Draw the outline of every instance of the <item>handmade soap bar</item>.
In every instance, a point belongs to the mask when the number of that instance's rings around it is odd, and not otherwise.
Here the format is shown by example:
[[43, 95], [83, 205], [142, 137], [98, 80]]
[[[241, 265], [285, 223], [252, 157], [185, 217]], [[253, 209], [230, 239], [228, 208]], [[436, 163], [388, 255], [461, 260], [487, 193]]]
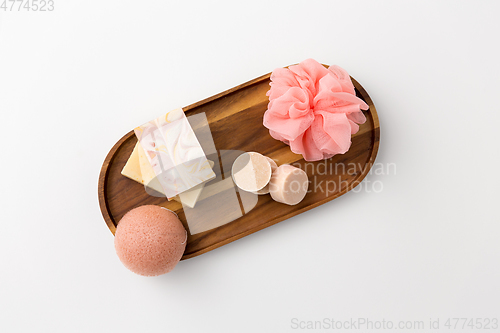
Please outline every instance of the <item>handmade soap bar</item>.
[[255, 192], [264, 188], [269, 182], [271, 178], [272, 170], [271, 165], [266, 157], [256, 152], [242, 153], [234, 162], [232, 166], [232, 177], [236, 185], [242, 190], [250, 192]]
[[141, 145], [166, 196], [171, 198], [179, 194], [215, 177], [215, 174], [210, 167], [202, 148], [182, 109], [177, 109], [167, 113], [167, 114], [134, 129], [136, 135]]
[[[253, 193], [261, 195], [270, 193], [269, 192], [269, 184], [267, 184], [263, 189], [253, 192]], [[278, 167], [275, 161], [272, 159], [266, 156], [266, 158], [270, 164], [273, 173]]]
[[141, 146], [138, 141], [134, 147], [133, 151], [128, 160], [121, 172], [122, 175], [133, 180], [138, 182], [148, 187], [161, 194], [165, 195], [161, 186], [155, 176], [151, 166], [148, 161], [143, 150]]
[[[186, 191], [179, 194], [178, 196], [173, 198], [175, 200], [189, 207], [190, 208], [194, 208], [205, 186], [206, 182], [204, 182]], [[208, 160], [210, 166], [212, 169], [214, 165], [214, 161]]]
[[144, 184], [140, 167], [139, 160], [139, 156], [138, 149], [140, 145], [137, 143], [134, 148], [127, 162], [121, 172], [122, 175], [133, 180], [138, 182], [142, 184]]
[[[164, 195], [163, 190], [155, 176], [152, 168], [147, 159], [141, 145], [137, 142], [136, 146], [134, 147], [133, 151], [121, 173], [124, 176], [147, 186]], [[172, 198], [172, 199], [193, 209], [205, 185], [205, 182]], [[210, 167], [214, 168], [214, 161], [208, 160]]]
[[165, 195], [164, 191], [160, 183], [153, 170], [153, 169], [146, 156], [146, 153], [138, 141], [137, 146], [138, 155], [140, 168], [142, 177], [142, 183], [148, 187], [164, 195]]
[[285, 164], [280, 166], [273, 172], [269, 187], [271, 197], [276, 201], [290, 205], [295, 205], [302, 201], [306, 194], [309, 184], [306, 172], [299, 168], [294, 167], [290, 165]]

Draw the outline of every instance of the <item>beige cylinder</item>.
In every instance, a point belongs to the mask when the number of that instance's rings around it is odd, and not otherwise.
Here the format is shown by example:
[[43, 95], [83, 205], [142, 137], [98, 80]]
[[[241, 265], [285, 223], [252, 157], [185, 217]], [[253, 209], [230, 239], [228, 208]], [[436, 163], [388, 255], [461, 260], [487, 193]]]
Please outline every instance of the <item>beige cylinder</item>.
[[255, 192], [263, 189], [270, 181], [272, 173], [271, 165], [267, 157], [255, 152], [247, 152], [249, 153], [244, 153], [237, 157], [232, 166], [232, 177], [236, 185], [242, 190], [250, 192]]
[[[263, 189], [253, 192], [253, 193], [261, 195], [268, 194], [269, 192], [269, 182]], [[269, 163], [271, 167], [272, 172], [274, 172], [278, 167], [275, 161], [272, 159], [266, 156], [265, 156]]]
[[270, 181], [269, 188], [270, 194], [273, 199], [278, 202], [290, 205], [295, 205], [301, 202], [306, 195], [309, 183], [306, 172], [299, 168], [294, 167], [290, 165], [285, 164], [278, 167], [273, 173]]

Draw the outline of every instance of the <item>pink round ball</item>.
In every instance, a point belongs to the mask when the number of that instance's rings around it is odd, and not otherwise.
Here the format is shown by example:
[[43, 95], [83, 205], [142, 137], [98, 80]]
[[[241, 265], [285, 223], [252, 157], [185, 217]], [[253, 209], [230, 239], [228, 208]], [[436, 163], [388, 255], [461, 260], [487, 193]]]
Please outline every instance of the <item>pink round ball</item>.
[[146, 205], [130, 210], [119, 222], [115, 234], [115, 238], [114, 243], [117, 254], [122, 263], [131, 271], [140, 275], [147, 276], [156, 276], [170, 272], [180, 260], [185, 250], [187, 233], [178, 217], [172, 212], [166, 209], [153, 205]]

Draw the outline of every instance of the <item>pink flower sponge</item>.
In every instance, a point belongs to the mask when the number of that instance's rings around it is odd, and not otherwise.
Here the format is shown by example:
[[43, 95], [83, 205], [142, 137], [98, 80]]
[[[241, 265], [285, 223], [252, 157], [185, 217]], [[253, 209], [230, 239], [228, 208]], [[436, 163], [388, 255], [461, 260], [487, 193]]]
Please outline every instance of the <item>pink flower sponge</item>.
[[349, 75], [345, 70], [337, 66], [330, 66], [328, 69], [313, 59], [309, 59], [288, 68], [278, 68], [271, 73], [271, 87], [267, 94], [269, 98], [268, 108], [264, 115], [263, 125], [270, 130], [271, 136], [288, 144], [293, 152], [302, 155], [306, 161], [315, 161], [332, 157], [337, 154], [344, 154], [351, 146], [351, 135], [356, 133], [359, 129], [358, 125], [363, 123], [367, 120], [361, 110], [367, 110], [368, 106], [365, 102], [356, 96], [354, 87]]
[[114, 242], [117, 255], [121, 261], [129, 270], [140, 275], [147, 276], [156, 276], [170, 272], [180, 260], [184, 252], [186, 245], [187, 234], [181, 222], [173, 212], [155, 205], [146, 205], [130, 210], [119, 222], [115, 234], [115, 238]]

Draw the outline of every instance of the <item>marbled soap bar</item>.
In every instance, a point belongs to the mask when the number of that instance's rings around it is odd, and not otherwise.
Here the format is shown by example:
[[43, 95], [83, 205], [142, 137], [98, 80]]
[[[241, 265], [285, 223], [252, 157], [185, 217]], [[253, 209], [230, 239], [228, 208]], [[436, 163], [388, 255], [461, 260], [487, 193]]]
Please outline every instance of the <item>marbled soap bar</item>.
[[134, 129], [136, 135], [157, 178], [167, 197], [171, 198], [198, 185], [215, 177], [215, 174], [210, 166], [202, 148], [182, 109], [177, 109], [167, 113], [167, 114]]

